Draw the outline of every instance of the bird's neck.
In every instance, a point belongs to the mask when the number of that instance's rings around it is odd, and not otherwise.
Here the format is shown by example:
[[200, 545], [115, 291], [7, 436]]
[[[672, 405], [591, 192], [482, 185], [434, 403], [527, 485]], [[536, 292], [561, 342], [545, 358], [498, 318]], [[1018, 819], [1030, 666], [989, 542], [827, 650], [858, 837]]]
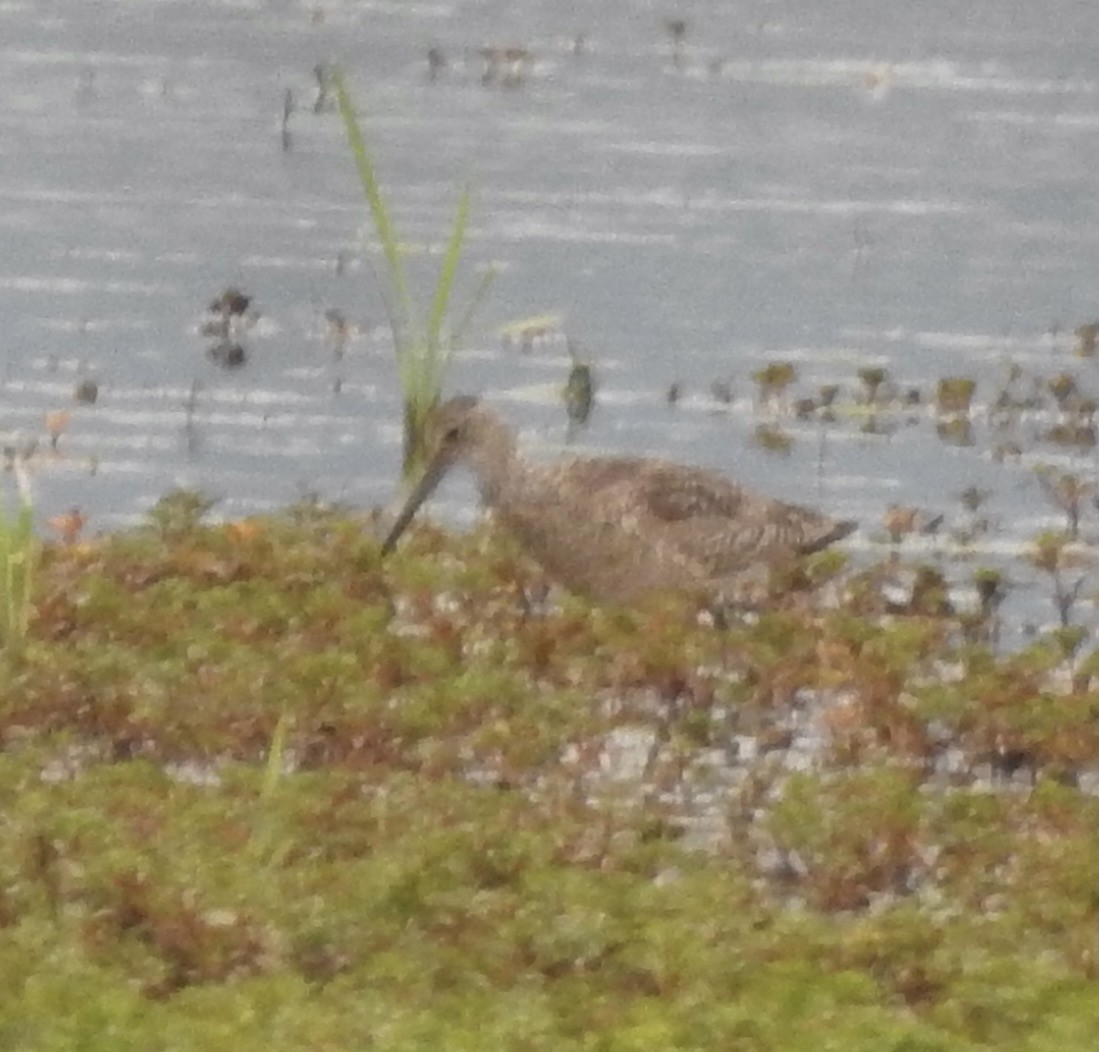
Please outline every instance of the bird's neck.
[[476, 475], [478, 488], [483, 502], [490, 506], [497, 506], [513, 485], [516, 474], [522, 472], [522, 463], [517, 451], [515, 441], [511, 435], [501, 434], [478, 449], [475, 461], [472, 465]]

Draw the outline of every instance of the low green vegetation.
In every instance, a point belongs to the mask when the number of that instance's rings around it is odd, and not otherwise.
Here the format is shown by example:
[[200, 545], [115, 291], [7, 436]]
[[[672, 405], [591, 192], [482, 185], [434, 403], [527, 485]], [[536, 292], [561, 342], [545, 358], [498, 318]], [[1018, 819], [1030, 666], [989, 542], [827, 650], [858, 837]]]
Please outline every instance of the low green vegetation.
[[618, 611], [566, 596], [547, 607], [537, 572], [487, 526], [457, 538], [423, 524], [383, 563], [373, 521], [305, 505], [271, 517], [205, 526], [202, 501], [173, 498], [142, 530], [44, 550], [23, 647], [3, 654], [0, 743], [0, 1048], [16, 1050], [482, 1049], [1019, 1050], [1058, 1052], [1095, 1047], [1099, 804], [1094, 794], [1099, 676], [1094, 641], [1041, 637], [1015, 653], [995, 653], [968, 620], [937, 604], [885, 613], [873, 569], [855, 575], [833, 551], [808, 570], [821, 582], [846, 573], [845, 600], [827, 609], [800, 593], [752, 623], [718, 631], [675, 603]]
[[0, 646], [10, 652], [21, 647], [26, 634], [30, 614], [39, 544], [34, 532], [33, 510], [28, 481], [21, 464], [12, 467], [19, 495], [18, 506], [14, 511], [0, 499]]

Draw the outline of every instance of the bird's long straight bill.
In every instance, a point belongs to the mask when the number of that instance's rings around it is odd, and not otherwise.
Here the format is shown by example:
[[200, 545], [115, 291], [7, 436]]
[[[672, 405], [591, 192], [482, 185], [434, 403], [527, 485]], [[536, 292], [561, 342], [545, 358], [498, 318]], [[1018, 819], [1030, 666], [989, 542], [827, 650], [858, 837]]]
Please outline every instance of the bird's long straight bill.
[[439, 458], [429, 464], [424, 474], [407, 499], [392, 526], [382, 545], [382, 554], [387, 556], [394, 548], [398, 540], [413, 518], [421, 505], [431, 494], [438, 484], [445, 471], [445, 463]]

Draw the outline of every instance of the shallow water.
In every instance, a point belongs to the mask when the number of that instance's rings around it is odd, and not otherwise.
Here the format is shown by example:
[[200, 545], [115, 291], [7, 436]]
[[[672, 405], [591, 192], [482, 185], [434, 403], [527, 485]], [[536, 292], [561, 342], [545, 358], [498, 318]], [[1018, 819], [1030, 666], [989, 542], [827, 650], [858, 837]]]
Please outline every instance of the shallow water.
[[[978, 540], [979, 561], [999, 559], [1020, 580], [1019, 546], [1062, 520], [1033, 478], [1040, 462], [1095, 479], [1095, 452], [1041, 441], [1050, 419], [1035, 413], [1012, 430], [1025, 452], [998, 462], [987, 407], [1012, 362], [1041, 379], [1067, 369], [1094, 395], [1099, 366], [1073, 357], [1073, 329], [1099, 315], [1099, 96], [1087, 3], [1041, 7], [935, 3], [883, 16], [880, 4], [716, 4], [406, 3], [108, 2], [26, 0], [0, 4], [0, 215], [6, 250], [0, 266], [0, 425], [7, 447], [29, 449], [40, 517], [79, 505], [96, 531], [132, 521], [171, 486], [192, 484], [219, 496], [226, 516], [281, 505], [307, 492], [362, 505], [391, 498], [399, 455], [398, 395], [365, 210], [335, 113], [315, 113], [314, 65], [338, 60], [351, 78], [401, 233], [431, 278], [463, 178], [476, 190], [466, 289], [490, 263], [501, 271], [455, 369], [453, 386], [495, 397], [536, 446], [565, 443], [566, 335], [596, 362], [598, 407], [575, 446], [649, 452], [717, 467], [778, 496], [815, 503], [868, 524], [856, 548], [872, 548], [889, 503], [920, 504], [961, 523], [959, 493], [972, 484], [988, 490], [993, 530]], [[930, 409], [882, 414], [889, 434], [866, 434], [853, 411], [829, 426], [794, 420], [787, 404], [761, 411], [752, 373], [771, 360], [796, 364], [798, 396], [837, 382], [849, 404], [859, 367], [883, 365], [901, 389], [957, 374], [978, 379], [972, 446], [940, 442]], [[228, 284], [246, 289], [261, 317], [245, 337], [249, 364], [231, 373], [209, 361], [199, 331], [205, 306]], [[481, 46], [526, 46], [535, 58], [522, 84], [482, 83]], [[562, 321], [530, 354], [498, 338], [501, 325], [548, 312]], [[339, 358], [325, 335], [325, 311], [341, 310], [356, 330]], [[461, 479], [445, 488], [439, 513], [467, 518], [473, 490]], [[788, 455], [765, 452], [754, 439], [760, 423], [781, 427], [794, 441]], [[43, 415], [65, 407], [72, 415], [52, 455]], [[100, 385], [96, 405], [73, 405], [73, 387], [87, 377]], [[688, 22], [678, 55], [663, 21], [670, 13]], [[435, 45], [449, 61], [433, 83], [425, 55]], [[296, 101], [284, 150], [280, 124], [286, 90]], [[1024, 613], [1046, 621], [1052, 609], [1039, 593]], [[712, 381], [729, 380], [732, 403], [714, 401]], [[664, 396], [674, 380], [685, 394], [673, 409]], [[1083, 535], [1095, 538], [1096, 513], [1087, 508]]]

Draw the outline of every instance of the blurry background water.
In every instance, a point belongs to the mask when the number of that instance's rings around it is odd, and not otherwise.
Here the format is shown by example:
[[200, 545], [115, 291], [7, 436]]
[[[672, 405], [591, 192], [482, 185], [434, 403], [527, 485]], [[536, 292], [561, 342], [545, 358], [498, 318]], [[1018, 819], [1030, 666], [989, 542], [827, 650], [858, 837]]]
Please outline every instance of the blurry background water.
[[[12, 0], [0, 4], [0, 427], [8, 458], [27, 454], [41, 520], [79, 506], [94, 532], [132, 522], [173, 486], [203, 487], [234, 517], [311, 494], [365, 506], [393, 497], [400, 454], [399, 392], [376, 274], [378, 255], [340, 124], [315, 70], [339, 62], [355, 94], [397, 222], [427, 289], [464, 180], [476, 191], [464, 292], [490, 264], [500, 272], [455, 365], [452, 387], [494, 398], [534, 446], [643, 451], [717, 467], [782, 498], [808, 501], [867, 524], [855, 547], [873, 548], [890, 504], [913, 505], [947, 517], [937, 538], [905, 541], [953, 552], [967, 531], [978, 563], [999, 561], [1016, 581], [1026, 577], [1020, 553], [1036, 533], [1066, 520], [1035, 477], [1039, 464], [1095, 482], [1094, 400], [1099, 368], [1076, 329], [1099, 316], [1099, 94], [1091, 4], [817, 4], [814, 0], [581, 4], [547, 0], [305, 0]], [[257, 319], [241, 340], [248, 361], [235, 370], [212, 361], [200, 329], [206, 307], [227, 286], [247, 292]], [[599, 396], [586, 428], [569, 429], [560, 394], [569, 369], [566, 341], [595, 365]], [[977, 381], [967, 426], [936, 428], [935, 385], [951, 375]], [[784, 396], [765, 401], [754, 373], [788, 362], [797, 376]], [[447, 486], [436, 513], [468, 519], [473, 491], [462, 478]], [[546, 314], [553, 319], [530, 345], [499, 335], [511, 321]], [[838, 384], [836, 420], [794, 403]], [[866, 370], [884, 368], [888, 406], [866, 405]], [[1075, 416], [1059, 410], [1050, 382], [1067, 375], [1075, 386]], [[1045, 593], [1014, 600], [1036, 622], [1054, 615]], [[1088, 497], [1080, 529], [1094, 541], [1097, 513]], [[963, 509], [963, 491], [983, 496], [976, 513]], [[484, 48], [524, 49], [512, 62]]]

